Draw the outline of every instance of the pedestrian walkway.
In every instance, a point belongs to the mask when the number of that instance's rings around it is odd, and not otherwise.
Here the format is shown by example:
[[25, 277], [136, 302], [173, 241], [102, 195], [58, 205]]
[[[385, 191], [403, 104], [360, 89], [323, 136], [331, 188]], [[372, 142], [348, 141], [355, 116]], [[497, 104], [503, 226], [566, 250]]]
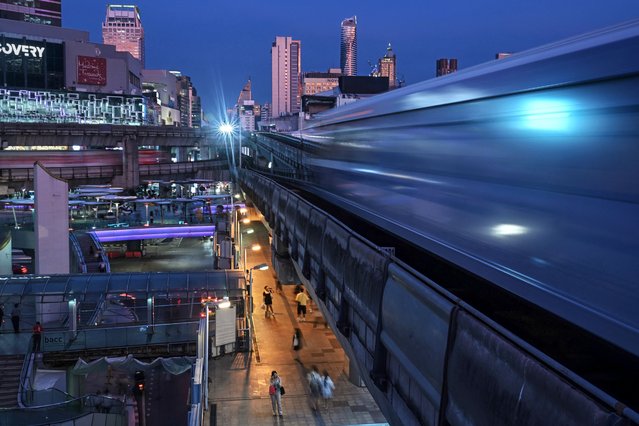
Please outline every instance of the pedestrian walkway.
[[[209, 391], [210, 411], [206, 414], [205, 425], [357, 425], [386, 424], [386, 420], [366, 388], [353, 385], [348, 379], [348, 360], [331, 330], [326, 324], [320, 312], [315, 309], [307, 314], [305, 322], [297, 322], [294, 286], [285, 284], [273, 297], [274, 317], [266, 318], [265, 311], [261, 309], [263, 288], [266, 284], [276, 290], [276, 282], [272, 268], [265, 271], [253, 271], [254, 287], [254, 304], [255, 344], [253, 353], [240, 353], [227, 355], [212, 361], [209, 365], [210, 385]], [[334, 397], [327, 408], [322, 407], [317, 413], [313, 411], [310, 404], [310, 392], [306, 374], [314, 364], [320, 372], [327, 370], [335, 383]], [[250, 225], [256, 232], [250, 236], [254, 241], [245, 241], [245, 245], [257, 242], [262, 247], [261, 251], [247, 253], [249, 266], [265, 263], [272, 264], [267, 231], [260, 222], [254, 222]], [[268, 392], [269, 378], [273, 370], [277, 371], [287, 392], [282, 398], [284, 417], [273, 417]], [[293, 336], [296, 328], [300, 328], [302, 348], [296, 352], [293, 348]]]

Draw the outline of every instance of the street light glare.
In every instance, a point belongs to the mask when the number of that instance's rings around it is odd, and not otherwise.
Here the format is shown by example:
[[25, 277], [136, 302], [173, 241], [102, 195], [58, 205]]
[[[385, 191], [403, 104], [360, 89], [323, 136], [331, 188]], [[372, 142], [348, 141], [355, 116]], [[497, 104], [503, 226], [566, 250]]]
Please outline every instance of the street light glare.
[[224, 134], [229, 134], [233, 133], [234, 128], [232, 124], [228, 123], [224, 123], [219, 126], [219, 131]]

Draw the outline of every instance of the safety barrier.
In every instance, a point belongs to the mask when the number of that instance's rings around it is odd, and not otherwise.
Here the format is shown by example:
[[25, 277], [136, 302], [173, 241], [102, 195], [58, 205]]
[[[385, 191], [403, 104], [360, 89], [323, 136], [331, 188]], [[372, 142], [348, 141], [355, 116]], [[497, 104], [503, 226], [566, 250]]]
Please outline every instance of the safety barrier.
[[[275, 229], [274, 239], [290, 245], [303, 280], [330, 324], [337, 329], [345, 350], [357, 364], [368, 387], [391, 423], [410, 425], [467, 424], [616, 424], [630, 419], [637, 423], [638, 415], [517, 338], [424, 276], [413, 270], [387, 252], [362, 238], [327, 214], [267, 178], [244, 169], [241, 173], [242, 184], [247, 194]], [[626, 410], [617, 412], [618, 405]]]

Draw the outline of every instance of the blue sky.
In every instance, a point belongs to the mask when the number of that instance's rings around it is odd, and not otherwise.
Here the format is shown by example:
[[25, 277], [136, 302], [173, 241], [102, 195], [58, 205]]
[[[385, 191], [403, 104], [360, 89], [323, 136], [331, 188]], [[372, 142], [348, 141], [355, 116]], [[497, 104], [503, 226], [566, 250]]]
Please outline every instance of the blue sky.
[[[324, 71], [331, 67], [339, 67], [339, 33], [341, 20], [356, 14], [358, 18], [358, 74], [368, 74], [368, 61], [375, 62], [384, 54], [387, 43], [391, 42], [397, 57], [398, 74], [411, 84], [434, 77], [436, 59], [443, 57], [458, 58], [460, 69], [491, 60], [497, 52], [523, 50], [639, 17], [639, 0], [613, 0], [606, 2], [595, 0], [465, 0], [432, 2], [427, 0], [384, 1], [376, 0], [326, 0], [310, 2], [283, 0], [270, 1], [256, 0], [232, 1], [204, 0], [137, 0], [145, 30], [147, 68], [179, 70], [190, 76], [203, 100], [206, 115], [214, 114], [221, 104], [233, 104], [247, 79], [251, 76], [254, 97], [259, 103], [270, 102], [270, 47], [276, 35], [291, 36], [302, 41], [302, 71]], [[63, 0], [63, 26], [90, 32], [92, 41], [101, 42], [101, 24], [104, 20], [106, 4], [95, 0]]]

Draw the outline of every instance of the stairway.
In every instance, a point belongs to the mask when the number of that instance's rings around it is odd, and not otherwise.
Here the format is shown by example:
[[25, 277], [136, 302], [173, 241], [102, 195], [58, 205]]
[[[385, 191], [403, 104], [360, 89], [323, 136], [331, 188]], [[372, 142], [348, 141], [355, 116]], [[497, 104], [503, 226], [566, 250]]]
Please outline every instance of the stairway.
[[87, 269], [87, 273], [99, 273], [99, 266], [101, 259], [95, 257], [96, 248], [93, 242], [93, 240], [88, 233], [79, 231], [74, 233], [78, 241], [83, 254]]
[[13, 408], [18, 406], [17, 399], [20, 381], [20, 375], [24, 360], [24, 355], [8, 355], [4, 356], [0, 356], [0, 408]]

